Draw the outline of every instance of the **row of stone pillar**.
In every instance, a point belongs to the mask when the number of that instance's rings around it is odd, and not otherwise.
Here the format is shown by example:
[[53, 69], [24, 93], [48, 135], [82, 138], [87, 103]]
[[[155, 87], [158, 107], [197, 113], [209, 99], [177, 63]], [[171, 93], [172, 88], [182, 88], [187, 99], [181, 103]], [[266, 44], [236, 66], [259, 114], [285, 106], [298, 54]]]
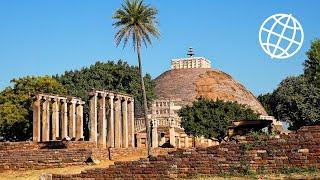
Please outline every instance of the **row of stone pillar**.
[[69, 97], [70, 98], [55, 95], [47, 94], [38, 94], [34, 96], [33, 109], [33, 142], [43, 142], [53, 140], [62, 139], [68, 137], [73, 138], [76, 140], [83, 138], [83, 106], [84, 102], [79, 98]]
[[134, 147], [134, 101], [133, 97], [126, 95], [112, 92], [108, 91], [95, 91], [90, 93], [90, 112], [89, 117], [90, 121], [89, 126], [89, 140], [97, 143], [97, 146], [101, 148], [111, 147], [114, 148], [123, 148]]

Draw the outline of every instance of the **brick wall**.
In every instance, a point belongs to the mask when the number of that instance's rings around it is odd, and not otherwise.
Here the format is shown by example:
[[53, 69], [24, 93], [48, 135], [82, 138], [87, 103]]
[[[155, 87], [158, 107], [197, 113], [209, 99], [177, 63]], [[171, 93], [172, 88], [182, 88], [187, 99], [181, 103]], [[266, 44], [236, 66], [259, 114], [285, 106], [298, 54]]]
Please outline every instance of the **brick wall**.
[[130, 179], [134, 178], [143, 179], [163, 179], [184, 178], [194, 176], [200, 174], [216, 174], [224, 172], [241, 172], [247, 170], [254, 171], [275, 172], [285, 167], [306, 167], [315, 166], [320, 169], [320, 126], [310, 126], [301, 128], [298, 132], [294, 134], [271, 137], [249, 137], [238, 143], [234, 142], [224, 143], [218, 146], [213, 147], [192, 149], [185, 150], [181, 149], [171, 152], [167, 155], [162, 155], [149, 159], [140, 159], [139, 161], [121, 162], [117, 162], [108, 168], [93, 169], [74, 175], [52, 175], [52, 179], [79, 178], [86, 178], [119, 179]]
[[[50, 142], [39, 143], [27, 142], [4, 142], [0, 143], [0, 172], [16, 170], [39, 169], [61, 167], [69, 166], [80, 165], [84, 164], [89, 158], [93, 158], [97, 160], [104, 160], [109, 159], [116, 160], [128, 156], [143, 156], [147, 154], [146, 148], [140, 148], [116, 149], [118, 148], [103, 149], [95, 148], [95, 144], [91, 142], [85, 141], [52, 141]], [[154, 149], [154, 154], [165, 154], [170, 151], [175, 150], [172, 148], [158, 148]]]
[[[113, 160], [121, 159], [121, 158], [129, 156], [143, 156], [147, 154], [147, 149], [145, 148], [125, 148], [127, 149], [119, 148], [111, 148], [109, 149], [110, 153], [110, 159]], [[169, 152], [176, 150], [175, 148], [154, 148], [152, 151], [154, 155], [161, 155], [166, 154]]]

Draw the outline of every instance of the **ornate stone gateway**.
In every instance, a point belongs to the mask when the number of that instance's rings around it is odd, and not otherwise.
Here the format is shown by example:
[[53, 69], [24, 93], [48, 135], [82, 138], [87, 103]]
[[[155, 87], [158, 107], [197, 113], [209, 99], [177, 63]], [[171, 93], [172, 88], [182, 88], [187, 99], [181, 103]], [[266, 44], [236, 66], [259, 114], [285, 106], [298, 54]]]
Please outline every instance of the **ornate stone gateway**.
[[33, 141], [36, 142], [46, 142], [46, 141], [62, 139], [68, 137], [72, 139], [78, 140], [83, 139], [83, 106], [84, 102], [79, 98], [62, 96], [50, 94], [39, 94], [34, 95], [33, 110]]
[[134, 134], [134, 98], [130, 95], [103, 90], [96, 90], [88, 94], [90, 97], [90, 112], [89, 117], [90, 121], [89, 126], [89, 140], [97, 143], [97, 146], [101, 148], [111, 147], [114, 148], [122, 148], [135, 147]]

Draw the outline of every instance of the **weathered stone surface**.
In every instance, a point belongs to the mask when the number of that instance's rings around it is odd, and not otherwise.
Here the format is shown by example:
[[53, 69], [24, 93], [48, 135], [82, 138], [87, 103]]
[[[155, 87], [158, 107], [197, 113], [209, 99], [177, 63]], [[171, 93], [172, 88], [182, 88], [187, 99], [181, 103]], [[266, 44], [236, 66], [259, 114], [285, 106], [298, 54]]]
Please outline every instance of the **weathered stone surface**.
[[230, 101], [237, 101], [238, 103], [247, 105], [262, 115], [268, 115], [263, 107], [251, 92], [245, 89], [245, 87], [235, 80], [229, 75], [221, 71], [209, 68], [192, 68], [190, 69], [178, 69], [170, 70], [165, 72], [155, 79], [156, 89], [157, 98], [164, 99], [169, 98], [176, 99], [180, 99], [186, 104], [193, 102], [197, 98], [201, 96], [212, 99], [220, 99]]

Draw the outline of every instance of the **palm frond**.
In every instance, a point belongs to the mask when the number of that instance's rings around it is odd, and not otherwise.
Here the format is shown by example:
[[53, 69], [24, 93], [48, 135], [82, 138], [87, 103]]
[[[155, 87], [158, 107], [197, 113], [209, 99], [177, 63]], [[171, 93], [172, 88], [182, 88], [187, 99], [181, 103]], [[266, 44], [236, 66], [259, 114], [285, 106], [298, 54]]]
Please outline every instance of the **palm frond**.
[[160, 34], [158, 28], [157, 29], [158, 21], [155, 19], [158, 13], [157, 9], [150, 6], [144, 4], [143, 0], [125, 0], [120, 9], [116, 10], [112, 18], [116, 21], [112, 25], [119, 30], [117, 32], [115, 35], [115, 42], [117, 46], [122, 43], [124, 48], [127, 44], [130, 38], [135, 51], [138, 46], [140, 49], [142, 42], [146, 47], [152, 44], [152, 37], [159, 38]]

